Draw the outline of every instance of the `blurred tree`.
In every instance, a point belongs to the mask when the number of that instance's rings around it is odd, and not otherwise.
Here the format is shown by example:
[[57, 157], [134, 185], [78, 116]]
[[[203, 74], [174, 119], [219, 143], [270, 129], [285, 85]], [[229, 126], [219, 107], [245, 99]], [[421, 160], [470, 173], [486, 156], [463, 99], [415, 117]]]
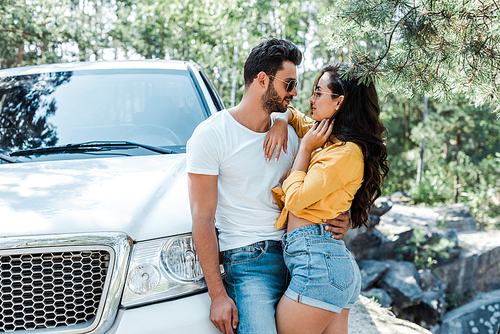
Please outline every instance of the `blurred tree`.
[[[385, 194], [403, 190], [409, 191], [412, 199], [417, 203], [433, 204], [463, 202], [470, 206], [473, 214], [481, 224], [487, 222], [489, 217], [500, 216], [500, 178], [500, 130], [497, 117], [492, 108], [487, 105], [475, 108], [463, 94], [447, 101], [439, 101], [429, 98], [429, 111], [427, 123], [424, 124], [422, 100], [417, 96], [410, 99], [400, 94], [394, 94], [381, 101], [382, 111], [381, 117], [388, 130], [387, 137], [387, 145], [390, 163], [389, 177], [384, 187]], [[425, 167], [420, 183], [416, 179], [420, 152], [420, 144], [426, 141], [425, 160]]]
[[430, 163], [423, 176], [424, 186], [411, 181], [410, 188], [414, 199], [419, 202], [431, 203], [438, 202], [464, 202], [470, 205], [477, 218], [484, 222], [488, 216], [492, 217], [500, 215], [499, 203], [500, 199], [500, 183], [497, 176], [500, 175], [500, 164], [498, 164], [500, 148], [500, 133], [497, 117], [489, 106], [473, 107], [465, 96], [459, 95], [456, 99], [449, 101], [433, 101], [430, 110], [428, 122], [424, 127], [422, 122], [412, 129], [411, 138], [416, 141], [426, 140], [427, 145], [426, 156]]
[[61, 28], [56, 33], [60, 40], [66, 42], [69, 48], [75, 50], [70, 50], [68, 56], [75, 57], [80, 61], [95, 60], [102, 60], [105, 52], [115, 46], [112, 39], [109, 34], [114, 28], [113, 24], [116, 19], [115, 9], [124, 1], [108, 0], [96, 0], [92, 1], [78, 0], [64, 0], [59, 2], [61, 6], [65, 8], [63, 16], [56, 16], [60, 21]]
[[0, 2], [0, 50], [0, 58], [1, 68], [7, 68], [17, 66], [51, 63], [55, 62], [59, 57], [56, 53], [57, 45], [63, 41], [53, 37], [57, 34], [60, 24], [56, 18], [62, 17], [65, 9], [64, 5], [59, 5], [57, 0], [38, 1], [34, 0], [29, 2], [25, 1], [4, 0]]
[[250, 1], [234, 0], [223, 1], [201, 0], [159, 2], [152, 0], [145, 0], [132, 3], [123, 3], [118, 6], [116, 27], [109, 35], [116, 41], [120, 40], [125, 49], [131, 49], [147, 58], [194, 60], [204, 68], [228, 106], [233, 105], [241, 98], [243, 91], [243, 66], [250, 49], [264, 38], [273, 37], [284, 38], [302, 45], [312, 19], [311, 12], [314, 8], [310, 3], [287, 0], [279, 2], [275, 1], [254, 0]]

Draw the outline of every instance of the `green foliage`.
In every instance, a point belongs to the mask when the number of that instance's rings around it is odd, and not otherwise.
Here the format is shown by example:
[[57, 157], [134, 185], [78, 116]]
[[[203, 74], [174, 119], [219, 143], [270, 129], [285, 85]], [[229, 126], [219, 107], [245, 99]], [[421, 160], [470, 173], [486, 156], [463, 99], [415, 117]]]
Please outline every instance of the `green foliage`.
[[439, 165], [431, 164], [432, 169], [426, 171], [420, 183], [417, 183], [414, 179], [410, 180], [410, 187], [409, 194], [414, 203], [422, 203], [431, 205], [438, 203], [450, 203], [453, 198], [453, 179], [450, 175], [443, 177], [442, 170]]
[[[463, 202], [467, 204], [481, 227], [486, 227], [489, 218], [500, 216], [500, 142], [499, 121], [493, 107], [482, 103], [497, 97], [500, 40], [499, 9], [492, 0], [482, 2], [475, 0], [465, 2], [457, 0], [415, 1], [401, 0], [327, 1], [202, 0], [174, 0], [168, 1], [146, 0], [33, 0], [25, 1], [3, 0], [0, 5], [0, 68], [79, 60], [83, 61], [133, 57], [137, 58], [193, 60], [201, 65], [216, 87], [228, 107], [239, 102], [244, 90], [243, 66], [250, 49], [264, 38], [275, 37], [291, 40], [305, 51], [305, 60], [298, 69], [299, 83], [293, 105], [305, 113], [309, 108], [309, 97], [319, 68], [326, 64], [341, 62], [354, 62], [355, 66], [349, 74], [375, 81], [381, 98], [381, 118], [387, 128], [387, 145], [390, 163], [389, 176], [384, 186], [384, 195], [399, 191], [409, 192], [415, 203], [429, 204]], [[424, 170], [421, 180], [416, 181], [421, 145], [425, 141]], [[430, 96], [427, 121], [423, 116], [422, 97], [424, 93]], [[470, 99], [476, 102], [476, 107], [468, 103]]]
[[2, 68], [59, 62], [66, 58], [83, 61], [103, 59], [105, 50], [116, 46], [108, 33], [113, 29], [114, 10], [116, 6], [121, 5], [124, 1], [108, 0], [85, 1], [71, 0], [31, 0], [29, 1], [1, 1], [0, 6], [0, 55], [0, 62]]
[[448, 311], [453, 309], [461, 305], [463, 298], [461, 298], [457, 297], [455, 293], [449, 293], [445, 295], [445, 300], [447, 304], [447, 307]]
[[331, 27], [330, 47], [335, 50], [349, 46], [351, 50], [351, 60], [355, 65], [352, 75], [379, 80], [384, 83], [386, 90], [403, 92], [408, 96], [427, 94], [438, 99], [445, 97], [451, 98], [455, 92], [464, 92], [479, 105], [491, 100], [498, 100], [499, 94], [497, 87], [500, 82], [499, 68], [500, 58], [500, 33], [498, 17], [500, 9], [495, 0], [483, 1], [442, 0], [424, 1], [396, 0], [370, 0], [358, 1], [340, 0], [334, 2], [322, 21]]
[[441, 229], [445, 229], [449, 228], [449, 223], [447, 219], [448, 214], [447, 212], [443, 218], [444, 219], [440, 219], [436, 220], [436, 224], [437, 228]]
[[[430, 205], [463, 202], [469, 206], [473, 215], [482, 226], [492, 217], [500, 216], [500, 182], [498, 176], [500, 172], [499, 156], [500, 148], [500, 132], [499, 121], [492, 107], [486, 105], [479, 107], [472, 106], [463, 95], [458, 95], [448, 101], [437, 101], [429, 98], [429, 113], [426, 122], [423, 122], [422, 109], [422, 100], [416, 97], [409, 99], [397, 94], [392, 94], [381, 101], [382, 112], [381, 117], [388, 130], [387, 137], [387, 144], [391, 169], [384, 190], [384, 194], [402, 190], [407, 191], [416, 204], [422, 203]], [[420, 181], [416, 180], [418, 163], [420, 156], [420, 145], [424, 140], [426, 144], [424, 155], [424, 172]]]
[[408, 252], [415, 256], [413, 261], [418, 269], [426, 268], [430, 268], [436, 264], [439, 258], [445, 259], [450, 257], [448, 252], [455, 246], [455, 241], [440, 236], [437, 242], [429, 242], [428, 237], [431, 237], [424, 229], [416, 228], [413, 231], [413, 236], [409, 239], [407, 241], [405, 246], [401, 247], [401, 252]]
[[58, 23], [56, 17], [58, 14], [63, 15], [59, 11], [60, 7], [56, 5], [56, 1], [50, 0], [43, 2], [47, 5], [42, 5], [42, 1], [32, 1], [30, 5], [26, 5], [24, 2], [16, 1], [2, 1], [0, 4], [0, 37], [0, 58], [1, 68], [6, 68], [16, 66], [21, 66], [27, 64], [38, 64], [48, 62], [52, 62], [58, 57], [55, 53], [54, 43], [51, 39], [51, 30], [57, 30]]
[[411, 181], [416, 178], [417, 162], [414, 150], [418, 147], [416, 142], [411, 139], [411, 129], [415, 126], [422, 120], [421, 109], [421, 102], [416, 98], [408, 99], [400, 94], [388, 96], [381, 101], [381, 119], [387, 129], [387, 148], [389, 156], [390, 168], [388, 178], [384, 185], [384, 192], [386, 195], [395, 192], [409, 189]]
[[118, 6], [116, 27], [110, 34], [116, 41], [120, 40], [123, 48], [132, 50], [147, 58], [193, 60], [203, 67], [221, 95], [226, 105], [236, 104], [242, 95], [244, 87], [243, 78], [243, 66], [250, 49], [265, 38], [273, 37], [289, 39], [299, 45], [304, 45], [308, 30], [315, 17], [314, 8], [301, 1], [284, 0], [279, 2], [260, 0], [245, 1], [239, 0], [218, 1], [208, 0], [179, 0], [165, 1], [147, 0], [137, 1], [133, 0], [132, 5], [125, 3]]

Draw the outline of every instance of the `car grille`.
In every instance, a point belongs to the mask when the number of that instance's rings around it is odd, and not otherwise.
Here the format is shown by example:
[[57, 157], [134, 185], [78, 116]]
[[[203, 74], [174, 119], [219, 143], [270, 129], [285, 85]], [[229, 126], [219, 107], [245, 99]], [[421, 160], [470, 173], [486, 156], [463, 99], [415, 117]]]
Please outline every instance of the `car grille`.
[[0, 255], [0, 287], [1, 291], [0, 312], [0, 332], [10, 332], [20, 330], [29, 330], [67, 326], [72, 326], [84, 323], [91, 323], [95, 320], [105, 285], [106, 276], [110, 262], [110, 253], [106, 250], [86, 250], [22, 254], [14, 254]]

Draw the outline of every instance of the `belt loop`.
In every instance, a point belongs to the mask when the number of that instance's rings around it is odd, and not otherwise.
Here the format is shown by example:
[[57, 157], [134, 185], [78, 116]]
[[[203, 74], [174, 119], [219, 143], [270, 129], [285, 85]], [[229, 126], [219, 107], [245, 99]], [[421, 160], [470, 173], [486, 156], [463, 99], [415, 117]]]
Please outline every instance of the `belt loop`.
[[320, 235], [323, 236], [324, 234], [324, 224], [320, 223], [319, 223]]

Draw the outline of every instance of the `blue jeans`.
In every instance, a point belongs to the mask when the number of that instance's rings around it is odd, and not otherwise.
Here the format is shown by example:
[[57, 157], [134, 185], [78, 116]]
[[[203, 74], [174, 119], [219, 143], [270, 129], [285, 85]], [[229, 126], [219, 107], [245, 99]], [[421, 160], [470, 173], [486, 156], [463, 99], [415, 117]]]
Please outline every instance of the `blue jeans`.
[[223, 252], [223, 263], [226, 274], [226, 289], [230, 297], [234, 300], [238, 310], [239, 319], [238, 334], [269, 334], [276, 333], [275, 312], [277, 304], [287, 288], [287, 269], [283, 260], [281, 241], [262, 241], [250, 245]]

